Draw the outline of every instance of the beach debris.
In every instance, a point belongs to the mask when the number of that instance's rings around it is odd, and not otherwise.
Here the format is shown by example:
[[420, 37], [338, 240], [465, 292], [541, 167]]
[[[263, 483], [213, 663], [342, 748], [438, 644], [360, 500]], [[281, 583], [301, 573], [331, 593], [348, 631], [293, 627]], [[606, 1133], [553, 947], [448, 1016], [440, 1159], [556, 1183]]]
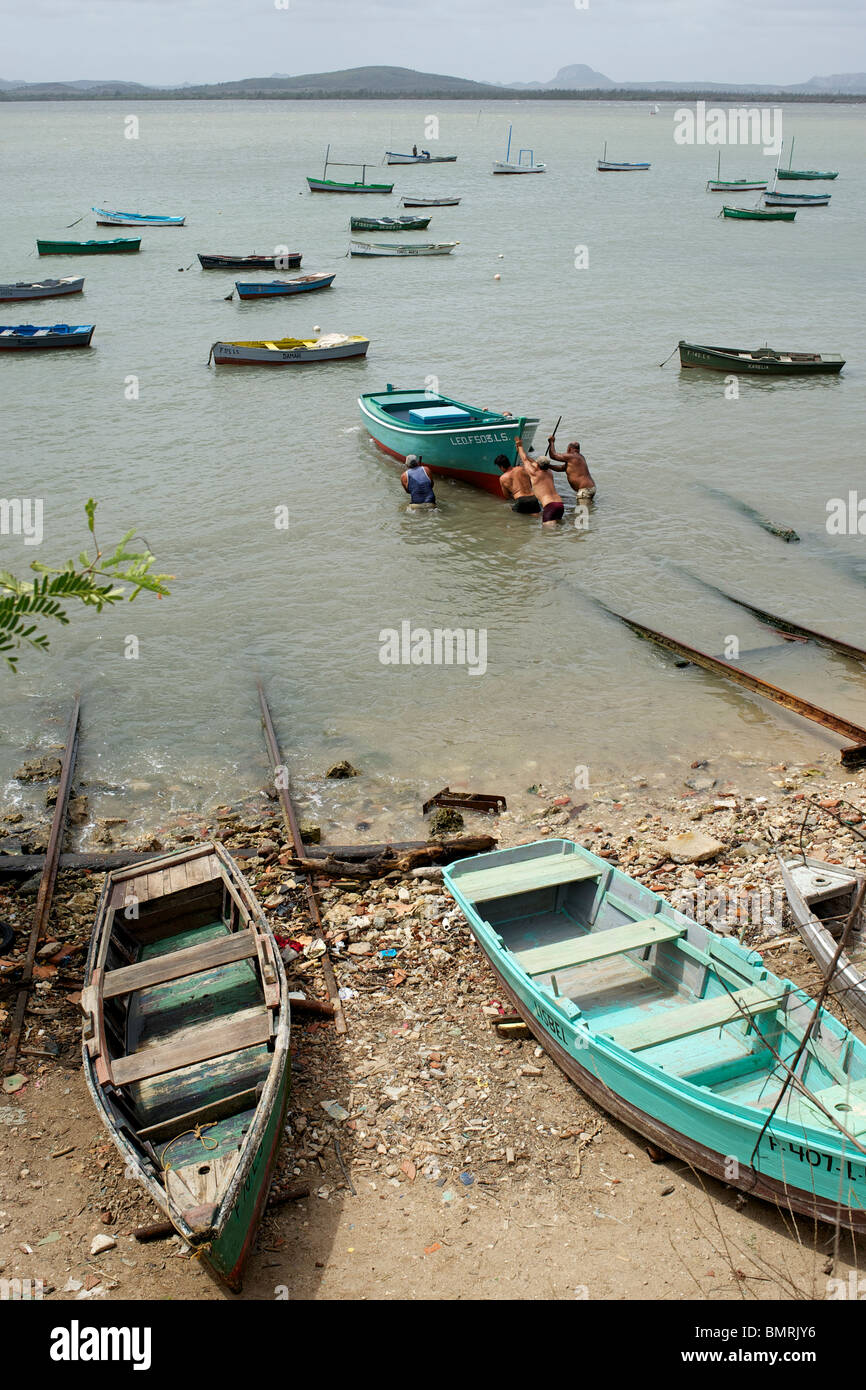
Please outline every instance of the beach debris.
[[441, 808], [434, 811], [430, 817], [429, 827], [431, 835], [436, 836], [452, 833], [461, 830], [464, 826], [464, 818], [457, 809]]
[[422, 812], [426, 815], [432, 806], [449, 807], [482, 812], [497, 813], [507, 809], [507, 802], [505, 796], [498, 794], [487, 794], [454, 792], [447, 786], [423, 803]]
[[356, 777], [360, 775], [359, 771], [347, 760], [342, 760], [332, 765], [327, 770], [325, 776], [331, 779], [346, 779]]

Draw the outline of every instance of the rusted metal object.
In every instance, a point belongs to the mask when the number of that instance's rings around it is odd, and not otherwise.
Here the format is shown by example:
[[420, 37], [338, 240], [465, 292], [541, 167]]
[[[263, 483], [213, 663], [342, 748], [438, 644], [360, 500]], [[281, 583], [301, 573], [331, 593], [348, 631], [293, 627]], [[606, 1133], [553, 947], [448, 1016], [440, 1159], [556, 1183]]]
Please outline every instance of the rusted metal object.
[[797, 623], [792, 620], [775, 615], [726, 592], [714, 586], [706, 586], [712, 588], [724, 598], [749, 612], [759, 620], [783, 634], [788, 634], [808, 640], [812, 640], [859, 661], [866, 662], [866, 651], [832, 636]]
[[723, 676], [801, 716], [816, 722], [850, 740], [854, 747], [841, 750], [841, 761], [844, 766], [854, 768], [866, 765], [866, 729], [741, 669], [608, 609], [610, 613], [628, 626], [638, 635], [667, 649], [691, 663]]
[[[301, 859], [304, 855], [304, 848], [299, 825], [288, 789], [283, 783], [287, 780], [282, 774], [284, 766], [270, 711], [261, 681], [257, 681], [263, 730], [271, 761], [275, 787], [283, 814], [284, 820], [293, 844], [295, 856]], [[334, 1014], [337, 1033], [344, 1034], [348, 1031], [330, 956], [326, 953], [320, 959]], [[307, 907], [316, 932], [322, 937], [324, 933], [316, 893], [308, 876], [305, 881]]]
[[493, 795], [453, 792], [447, 786], [423, 803], [422, 812], [426, 815], [432, 806], [460, 808], [485, 813], [497, 814], [507, 808], [506, 797], [497, 794]]
[[78, 747], [80, 706], [80, 695], [76, 693], [67, 734], [55, 806], [42, 874], [35, 904], [34, 916], [3, 1064], [3, 1073], [8, 1075], [15, 1071], [17, 1054], [20, 1046], [38, 946], [49, 920], [66, 818], [67, 805], [72, 783]]

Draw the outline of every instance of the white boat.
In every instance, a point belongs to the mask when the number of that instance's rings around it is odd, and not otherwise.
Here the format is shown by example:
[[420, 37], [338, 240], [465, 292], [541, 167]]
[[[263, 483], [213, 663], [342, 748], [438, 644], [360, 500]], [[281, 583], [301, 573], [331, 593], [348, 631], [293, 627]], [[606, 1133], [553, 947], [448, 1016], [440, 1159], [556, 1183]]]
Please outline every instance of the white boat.
[[419, 164], [453, 162], [457, 161], [457, 155], [440, 156], [434, 156], [425, 151], [415, 154], [407, 154], [390, 151], [386, 151], [386, 157], [388, 165]]
[[[852, 909], [862, 877], [843, 866], [804, 856], [782, 858], [777, 855], [790, 908], [800, 935], [825, 977], [836, 956], [841, 932]], [[866, 911], [862, 907], [849, 933], [845, 949], [838, 959], [830, 988], [862, 1026], [866, 1025], [866, 943], [864, 937]]]
[[110, 210], [94, 207], [90, 209], [96, 214], [97, 225], [143, 226], [153, 228], [158, 227], [181, 226], [185, 225], [185, 216], [149, 215]]
[[616, 162], [607, 160], [607, 144], [605, 141], [603, 157], [597, 161], [597, 170], [600, 172], [619, 172], [646, 171], [651, 167], [649, 162]]
[[773, 207], [803, 208], [828, 206], [831, 194], [819, 194], [815, 195], [778, 193], [774, 189], [764, 193], [764, 202], [766, 206]]
[[[512, 136], [512, 126], [509, 124], [507, 146], [505, 160], [493, 162], [493, 174], [503, 175], [541, 173], [546, 171], [546, 164], [534, 162], [534, 151], [529, 148], [523, 148], [518, 151], [517, 161], [512, 163], [510, 155]], [[524, 155], [528, 155], [528, 163], [524, 159]]]
[[291, 365], [366, 356], [370, 340], [360, 335], [351, 336], [336, 334], [330, 334], [315, 340], [306, 340], [291, 338], [251, 341], [217, 341], [211, 345], [208, 364], [213, 360], [216, 365]]
[[455, 206], [460, 203], [460, 197], [424, 198], [417, 198], [408, 196], [404, 196], [401, 201], [404, 207], [432, 207]]
[[403, 244], [351, 241], [349, 249], [352, 257], [409, 257], [443, 255], [449, 254], [460, 242]]
[[35, 282], [17, 282], [12, 284], [0, 285], [0, 301], [14, 301], [39, 299], [83, 292], [84, 277], [64, 277], [56, 279], [45, 279]]

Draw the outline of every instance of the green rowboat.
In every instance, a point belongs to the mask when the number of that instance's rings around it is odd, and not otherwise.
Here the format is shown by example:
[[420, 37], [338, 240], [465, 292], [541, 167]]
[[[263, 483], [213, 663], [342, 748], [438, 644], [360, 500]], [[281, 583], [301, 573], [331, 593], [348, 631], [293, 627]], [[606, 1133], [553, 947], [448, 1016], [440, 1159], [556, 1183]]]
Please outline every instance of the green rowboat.
[[752, 350], [690, 344], [682, 340], [678, 344], [681, 366], [685, 368], [697, 368], [734, 373], [756, 373], [789, 376], [797, 375], [838, 374], [846, 362], [840, 355], [823, 355], [815, 353], [780, 352], [766, 346]]
[[779, 167], [776, 171], [777, 178], [781, 180], [800, 181], [835, 180], [838, 176], [838, 171], [796, 170], [791, 167], [794, 149], [795, 139], [792, 138], [789, 156], [789, 165], [785, 168]]
[[389, 384], [384, 392], [363, 394], [358, 401], [363, 425], [381, 450], [402, 462], [410, 454], [418, 454], [433, 473], [467, 482], [501, 496], [500, 471], [493, 460], [502, 453], [512, 461], [516, 458], [515, 440], [521, 437], [527, 448], [531, 445], [539, 422], [537, 418], [516, 418], [512, 415], [475, 407], [431, 391], [396, 389]]
[[[390, 194], [393, 189], [393, 183], [385, 184], [370, 184], [366, 182], [366, 164], [344, 164], [340, 162], [331, 161], [329, 157], [330, 145], [327, 146], [322, 178], [306, 177], [310, 192], [324, 192], [350, 194]], [[329, 180], [327, 176], [329, 166], [362, 168], [362, 180], [349, 182]]]
[[170, 1222], [219, 1279], [238, 1292], [264, 1207], [283, 1127], [289, 1088], [289, 1003], [283, 966], [271, 930], [248, 884], [223, 846], [208, 843], [107, 875], [97, 913], [82, 993], [85, 1074], [94, 1102], [126, 1164]]
[[719, 1180], [795, 1213], [866, 1232], [866, 1045], [790, 981], [773, 975], [758, 953], [697, 923], [644, 885], [569, 840], [548, 840], [462, 860], [444, 869], [444, 879], [510, 1001], [552, 1058], [588, 1096], [655, 1146]]
[[139, 252], [142, 238], [115, 238], [97, 240], [73, 241], [37, 239], [38, 255], [83, 255]]
[[791, 222], [795, 220], [796, 210], [784, 209], [773, 209], [737, 208], [725, 205], [721, 210], [724, 218], [765, 222], [774, 221], [782, 221]]

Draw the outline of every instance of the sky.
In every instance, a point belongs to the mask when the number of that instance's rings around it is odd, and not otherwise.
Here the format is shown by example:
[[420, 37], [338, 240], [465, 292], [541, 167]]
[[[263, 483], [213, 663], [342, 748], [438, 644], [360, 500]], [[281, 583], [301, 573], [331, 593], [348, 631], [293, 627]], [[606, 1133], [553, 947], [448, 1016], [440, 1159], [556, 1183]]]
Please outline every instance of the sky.
[[118, 79], [163, 85], [222, 81], [278, 73], [292, 75], [373, 64], [387, 64], [493, 82], [548, 80], [566, 64], [583, 63], [617, 81], [696, 80], [741, 83], [797, 83], [818, 75], [866, 71], [866, 3], [862, 0], [0, 0], [0, 78], [8, 80]]

